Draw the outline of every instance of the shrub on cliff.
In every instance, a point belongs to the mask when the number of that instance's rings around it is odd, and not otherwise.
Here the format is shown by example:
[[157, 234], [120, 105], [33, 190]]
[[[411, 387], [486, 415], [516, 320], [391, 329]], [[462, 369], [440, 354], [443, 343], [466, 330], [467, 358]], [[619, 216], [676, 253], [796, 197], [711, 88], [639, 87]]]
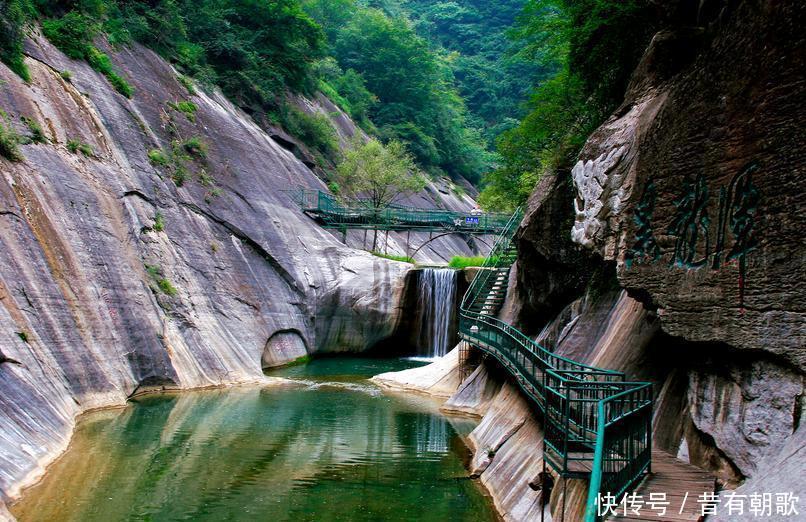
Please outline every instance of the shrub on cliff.
[[24, 159], [19, 149], [22, 138], [13, 127], [7, 116], [4, 112], [0, 111], [0, 155], [11, 161], [18, 162]]
[[281, 112], [281, 123], [284, 129], [307, 145], [317, 150], [329, 159], [335, 160], [339, 151], [339, 145], [336, 132], [326, 115], [318, 114], [309, 114], [294, 106], [288, 105]]
[[29, 0], [5, 0], [0, 3], [0, 60], [25, 81], [30, 82], [30, 74], [24, 62], [23, 49], [24, 28], [33, 11]]
[[93, 38], [100, 32], [100, 24], [88, 14], [77, 11], [70, 11], [60, 18], [43, 20], [42, 25], [43, 33], [51, 42], [69, 57], [78, 60], [85, 60], [97, 71], [104, 75], [118, 92], [129, 98], [133, 95], [133, 89], [129, 83], [116, 72], [109, 57], [97, 49], [93, 44]]

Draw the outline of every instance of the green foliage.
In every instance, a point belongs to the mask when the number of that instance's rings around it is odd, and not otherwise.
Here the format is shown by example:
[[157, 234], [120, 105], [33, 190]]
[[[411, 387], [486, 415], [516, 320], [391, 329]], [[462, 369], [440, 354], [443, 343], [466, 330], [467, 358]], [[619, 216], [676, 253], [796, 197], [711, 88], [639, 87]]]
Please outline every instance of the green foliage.
[[26, 82], [30, 82], [30, 73], [24, 61], [23, 48], [23, 42], [25, 34], [25, 26], [33, 14], [34, 10], [29, 0], [5, 0], [0, 3], [0, 60]]
[[206, 169], [200, 169], [199, 174], [198, 172], [199, 181], [202, 186], [208, 187], [213, 185], [214, 180], [207, 171]]
[[521, 55], [537, 62], [555, 73], [537, 85], [527, 106], [529, 111], [517, 127], [503, 133], [497, 143], [501, 161], [499, 167], [485, 177], [485, 187], [478, 201], [486, 208], [511, 209], [525, 202], [543, 172], [550, 170], [569, 170], [587, 136], [620, 104], [630, 76], [650, 38], [657, 28], [656, 12], [647, 0], [529, 0], [520, 24], [512, 34], [522, 45]]
[[21, 332], [17, 332], [17, 336], [19, 337], [21, 341], [25, 343], [29, 343], [29, 337], [27, 333], [28, 332], [22, 331]]
[[162, 232], [165, 228], [164, 220], [163, 216], [161, 212], [157, 212], [154, 219], [153, 230], [157, 232]]
[[[101, 26], [97, 18], [92, 16], [92, 14], [78, 10], [70, 10], [62, 18], [42, 20], [43, 33], [51, 42], [69, 57], [78, 60], [85, 60], [97, 71], [106, 76], [115, 89], [129, 99], [133, 94], [133, 89], [130, 84], [115, 71], [110, 58], [93, 46], [93, 40], [100, 32]], [[91, 12], [105, 12], [101, 7], [90, 8], [91, 2], [82, 2], [79, 6], [83, 6]]]
[[179, 83], [183, 85], [190, 95], [195, 95], [196, 91], [191, 79], [181, 74], [176, 77]]
[[373, 208], [377, 209], [386, 207], [402, 195], [417, 192], [424, 189], [426, 182], [424, 177], [418, 173], [413, 159], [401, 142], [391, 141], [385, 146], [375, 139], [366, 143], [354, 142], [351, 149], [346, 152], [344, 158], [337, 168], [337, 182], [344, 194], [352, 196], [362, 195], [367, 198]]
[[45, 36], [57, 47], [69, 57], [76, 60], [83, 60], [88, 59], [93, 38], [98, 34], [100, 27], [97, 22], [87, 15], [78, 11], [70, 11], [61, 18], [55, 19], [47, 19], [42, 21], [42, 29]]
[[341, 188], [338, 183], [334, 181], [331, 181], [327, 183], [328, 189], [333, 195], [337, 195], [341, 192]]
[[21, 121], [25, 124], [29, 131], [28, 139], [33, 143], [45, 143], [49, 142], [48, 138], [45, 135], [40, 125], [34, 119], [22, 116]]
[[171, 296], [175, 296], [178, 292], [177, 290], [168, 279], [162, 278], [157, 281], [157, 284], [160, 290], [165, 294]]
[[350, 115], [352, 119], [365, 129], [372, 131], [374, 126], [369, 118], [371, 109], [378, 103], [378, 98], [368, 90], [362, 76], [353, 70], [342, 71], [334, 58], [329, 57], [317, 63], [316, 74], [320, 77], [319, 90]]
[[207, 157], [208, 149], [207, 145], [201, 137], [196, 136], [185, 140], [182, 144], [182, 148], [193, 157], [200, 159], [204, 159]]
[[[168, 169], [171, 178], [178, 187], [183, 186], [190, 178], [194, 160], [201, 161], [205, 160], [208, 152], [208, 147], [201, 137], [196, 136], [183, 141], [178, 139], [172, 140], [170, 147], [166, 150], [160, 149], [154, 149], [148, 152], [149, 161], [154, 165]], [[199, 172], [200, 183], [206, 186], [212, 185], [212, 177], [202, 168]]]
[[72, 82], [72, 74], [69, 70], [64, 70], [60, 72], [60, 75], [62, 79], [68, 82]]
[[148, 152], [149, 161], [154, 165], [161, 166], [167, 166], [169, 162], [168, 157], [163, 150], [159, 149], [153, 149]]
[[171, 177], [177, 187], [182, 187], [189, 177], [189, 173], [187, 168], [184, 164], [179, 164], [175, 166], [172, 172]]
[[404, 262], [414, 264], [415, 260], [412, 257], [400, 255], [386, 254], [376, 251], [369, 252], [374, 256], [386, 259], [400, 262]]
[[87, 157], [94, 157], [94, 151], [91, 145], [82, 142], [74, 139], [70, 139], [66, 144], [67, 148], [70, 152], [75, 154], [80, 152], [82, 154]]
[[87, 60], [93, 68], [105, 75], [116, 90], [127, 98], [131, 98], [134, 92], [133, 87], [123, 78], [114, 71], [110, 58], [105, 54], [99, 51], [94, 47], [90, 47], [88, 51]]
[[483, 265], [486, 258], [483, 256], [470, 257], [458, 256], [453, 256], [448, 265], [449, 267], [458, 269], [462, 269], [470, 267], [479, 267]]
[[274, 109], [278, 106], [278, 94], [286, 88], [303, 91], [313, 84], [310, 74], [311, 64], [323, 55], [323, 36], [321, 30], [302, 10], [297, 0], [157, 0], [148, 1], [115, 2], [109, 10], [109, 18], [117, 21], [133, 39], [145, 44], [175, 63], [185, 72], [204, 82], [218, 84], [227, 95], [239, 104]]
[[305, 7], [326, 29], [338, 67], [328, 64], [320, 68], [321, 78], [347, 102], [350, 114], [361, 120], [364, 114], [377, 126], [381, 140], [403, 141], [421, 166], [430, 171], [440, 171], [474, 180], [490, 165], [492, 158], [486, 151], [484, 141], [478, 131], [473, 129], [462, 99], [456, 91], [448, 57], [434, 51], [425, 40], [417, 35], [407, 20], [398, 14], [391, 16], [379, 9], [368, 8], [353, 0], [306, 0]]
[[168, 105], [173, 110], [183, 113], [187, 118], [190, 122], [195, 122], [195, 115], [198, 108], [195, 103], [185, 100], [177, 102], [169, 102]]
[[339, 144], [336, 132], [326, 115], [318, 114], [309, 114], [292, 105], [286, 105], [281, 112], [281, 122], [286, 131], [310, 147], [317, 150], [326, 157], [332, 160], [336, 159], [339, 151]]
[[168, 279], [163, 276], [162, 270], [159, 266], [146, 264], [144, 266], [148, 275], [152, 281], [151, 288], [155, 293], [159, 291], [169, 296], [173, 296], [177, 295], [178, 291]]
[[455, 75], [458, 91], [467, 104], [468, 110], [474, 121], [483, 128], [484, 140], [488, 146], [492, 146], [497, 135], [502, 131], [512, 127], [523, 114], [522, 102], [527, 99], [533, 81], [546, 77], [546, 70], [542, 66], [517, 54], [518, 45], [507, 38], [507, 33], [522, 11], [526, 0], [467, 0], [460, 2], [453, 0], [402, 0], [402, 4], [410, 14], [416, 32], [449, 53], [448, 65]]
[[19, 145], [21, 144], [22, 138], [13, 127], [6, 114], [0, 110], [0, 156], [1, 156], [13, 162], [22, 162], [24, 158], [19, 149]]

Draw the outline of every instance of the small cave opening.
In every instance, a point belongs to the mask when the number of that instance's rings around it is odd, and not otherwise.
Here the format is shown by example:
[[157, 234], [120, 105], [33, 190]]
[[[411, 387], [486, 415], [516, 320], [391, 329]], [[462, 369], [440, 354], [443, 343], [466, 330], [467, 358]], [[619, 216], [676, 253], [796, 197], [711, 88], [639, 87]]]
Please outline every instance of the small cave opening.
[[283, 329], [272, 334], [267, 341], [264, 347], [261, 357], [261, 366], [264, 372], [267, 370], [284, 366], [303, 360], [307, 360], [309, 356], [308, 345], [300, 331], [295, 329]]

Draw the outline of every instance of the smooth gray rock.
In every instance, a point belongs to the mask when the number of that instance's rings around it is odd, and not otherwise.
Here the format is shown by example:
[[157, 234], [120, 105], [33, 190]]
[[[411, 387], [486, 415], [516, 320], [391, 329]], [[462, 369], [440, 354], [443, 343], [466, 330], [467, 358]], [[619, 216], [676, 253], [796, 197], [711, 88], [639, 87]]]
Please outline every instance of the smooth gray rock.
[[[400, 310], [396, 306], [409, 264], [386, 261], [360, 250], [359, 232], [350, 232], [347, 243], [300, 212], [286, 190], [301, 186], [324, 189], [324, 182], [289, 147], [291, 137], [279, 138], [281, 130], [261, 127], [218, 92], [187, 92], [168, 63], [139, 45], [108, 51], [116, 67], [136, 90], [128, 100], [85, 63], [69, 59], [35, 33], [25, 46], [33, 81], [27, 85], [0, 63], [0, 105], [19, 132], [25, 133], [21, 115], [38, 121], [51, 142], [20, 147], [26, 161], [14, 164], [0, 157], [0, 500], [10, 500], [42, 473], [48, 462], [66, 448], [77, 414], [88, 409], [123, 404], [130, 395], [154, 389], [212, 386], [263, 380], [263, 363], [280, 364], [305, 352], [366, 349], [392, 332]], [[170, 151], [197, 136], [207, 145], [206, 155], [186, 162], [187, 180], [179, 187], [172, 179]], [[423, 251], [422, 260], [434, 261], [473, 252], [465, 238], [445, 237]], [[427, 192], [408, 199], [414, 205], [470, 209], [471, 202], [432, 188], [445, 181], [434, 181]], [[187, 98], [199, 107], [193, 122], [167, 104]], [[92, 146], [92, 156], [69, 152], [67, 142], [73, 139]], [[169, 158], [168, 166], [153, 165], [147, 153], [161, 148]], [[333, 117], [344, 137], [355, 129], [340, 112]], [[279, 332], [294, 332], [296, 344], [289, 348], [275, 335]], [[306, 102], [311, 108], [334, 112], [322, 97]], [[390, 250], [401, 246], [407, 237], [391, 233]], [[428, 234], [412, 234], [412, 242], [428, 240]], [[66, 69], [73, 74], [69, 83], [59, 75]], [[304, 159], [304, 145], [292, 146]]]

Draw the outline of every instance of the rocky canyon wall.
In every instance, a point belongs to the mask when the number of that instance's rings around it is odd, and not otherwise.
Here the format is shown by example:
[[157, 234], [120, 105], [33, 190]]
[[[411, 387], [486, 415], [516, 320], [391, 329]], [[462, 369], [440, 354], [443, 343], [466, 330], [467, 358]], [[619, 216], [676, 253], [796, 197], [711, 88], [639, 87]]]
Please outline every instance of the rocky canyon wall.
[[[408, 264], [388, 261], [350, 247], [361, 246], [352, 233], [346, 244], [299, 212], [285, 190], [297, 187], [325, 188], [303, 146], [278, 128], [261, 126], [217, 92], [198, 87], [190, 93], [169, 64], [141, 46], [105, 50], [136, 91], [130, 100], [118, 94], [104, 78], [84, 63], [69, 59], [36, 34], [25, 44], [32, 81], [27, 85], [0, 63], [0, 106], [14, 130], [28, 134], [23, 116], [42, 128], [45, 142], [22, 145], [23, 162], [0, 161], [0, 506], [43, 472], [45, 465], [67, 446], [76, 415], [88, 409], [125, 403], [128, 396], [148, 389], [201, 387], [262, 379], [262, 366], [281, 363], [315, 351], [366, 349], [393, 331]], [[307, 110], [329, 115], [344, 142], [356, 129], [348, 117], [323, 97], [298, 101]], [[470, 208], [472, 201], [452, 194], [437, 180], [415, 202], [428, 207]], [[437, 260], [472, 251], [462, 239], [447, 238], [435, 241], [420, 259]], [[170, 105], [189, 99], [199, 108], [189, 115]], [[402, 235], [391, 235], [390, 242], [404, 243]], [[428, 237], [412, 234], [412, 244]]]
[[[737, 489], [740, 494], [806, 492], [803, 411], [803, 384], [806, 358], [806, 247], [801, 236], [806, 227], [804, 160], [806, 156], [806, 35], [802, 29], [806, 3], [791, 1], [717, 1], [655, 3], [670, 15], [665, 29], [655, 35], [634, 74], [623, 105], [589, 138], [572, 172], [545, 172], [531, 197], [516, 239], [519, 253], [503, 315], [550, 350], [588, 364], [624, 371], [631, 379], [652, 381], [655, 395], [654, 446], [712, 473], [723, 491]], [[381, 384], [449, 396], [443, 409], [484, 417], [468, 441], [474, 452], [471, 471], [487, 486], [505, 520], [537, 520], [540, 513], [539, 493], [528, 487], [542, 469], [540, 421], [507, 374], [487, 359], [471, 375], [449, 372], [444, 365], [379, 377]], [[548, 510], [558, 519], [565, 505], [567, 521], [580, 519], [587, 492], [583, 482], [555, 483]], [[717, 519], [742, 520], [739, 515]]]
[[[623, 105], [589, 138], [569, 178], [563, 173], [545, 174], [532, 197], [519, 237], [521, 252], [519, 263], [520, 322], [540, 326], [581, 289], [622, 289], [651, 316], [655, 331], [637, 352], [635, 341], [616, 342], [621, 350], [605, 354], [601, 337], [570, 356], [654, 382], [657, 399], [655, 437], [658, 446], [715, 473], [723, 487], [733, 488], [743, 483], [776, 485], [776, 491], [804, 491], [805, 485], [799, 474], [783, 474], [762, 480], [758, 473], [769, 472], [769, 462], [785, 462], [784, 466], [804, 466], [802, 451], [790, 451], [799, 436], [806, 354], [806, 248], [800, 234], [806, 229], [806, 186], [804, 179], [806, 100], [806, 39], [801, 27], [806, 8], [802, 2], [665, 2], [662, 7], [675, 15], [651, 42], [633, 76]], [[557, 330], [548, 346], [569, 334]]]

